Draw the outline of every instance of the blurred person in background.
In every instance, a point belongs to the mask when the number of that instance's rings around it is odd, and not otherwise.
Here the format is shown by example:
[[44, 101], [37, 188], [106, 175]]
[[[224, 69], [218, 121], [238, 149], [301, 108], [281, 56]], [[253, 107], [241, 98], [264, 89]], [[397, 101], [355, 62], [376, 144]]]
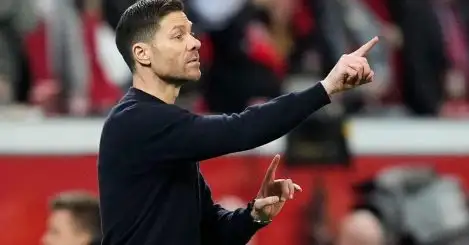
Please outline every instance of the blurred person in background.
[[[69, 111], [69, 104], [71, 113], [82, 115], [86, 113], [86, 83], [88, 78], [89, 70], [86, 62], [87, 58], [83, 37], [83, 25], [78, 7], [73, 0], [65, 0], [61, 1], [51, 0], [43, 0], [38, 3], [38, 11], [41, 15], [43, 25], [34, 38], [30, 46], [31, 52], [36, 59], [33, 62], [33, 67], [35, 67], [36, 79], [31, 95], [32, 102], [38, 105], [48, 114], [61, 114]], [[76, 104], [84, 104], [79, 106]]]
[[19, 99], [24, 101], [26, 92], [29, 85], [29, 70], [27, 56], [24, 47], [24, 37], [36, 26], [36, 16], [34, 10], [34, 6], [32, 0], [2, 0], [0, 7], [0, 105], [7, 104], [13, 104]]
[[403, 93], [406, 104], [416, 115], [427, 116], [454, 116], [460, 113], [468, 115], [469, 109], [467, 105], [469, 69], [469, 3], [464, 0], [443, 0], [415, 1], [405, 0], [403, 17], [401, 22], [405, 40], [404, 45], [404, 69], [405, 79], [403, 85]]
[[98, 200], [95, 196], [85, 192], [71, 192], [63, 192], [56, 196], [50, 203], [50, 214], [48, 220], [47, 229], [42, 238], [42, 244], [47, 245], [91, 245], [100, 244], [101, 234], [101, 227], [100, 212]]
[[101, 18], [101, 2], [96, 0], [66, 0], [62, 1], [50, 0], [43, 0], [38, 2], [38, 10], [41, 14], [43, 26], [30, 41], [29, 51], [34, 58], [32, 62], [36, 79], [31, 96], [34, 103], [39, 104], [48, 114], [68, 114], [76, 116], [103, 115], [122, 93], [122, 89], [127, 87], [132, 77], [114, 44], [115, 33]]
[[384, 245], [385, 243], [384, 231], [379, 220], [372, 212], [365, 210], [358, 210], [351, 213], [343, 219], [339, 232], [336, 245]]

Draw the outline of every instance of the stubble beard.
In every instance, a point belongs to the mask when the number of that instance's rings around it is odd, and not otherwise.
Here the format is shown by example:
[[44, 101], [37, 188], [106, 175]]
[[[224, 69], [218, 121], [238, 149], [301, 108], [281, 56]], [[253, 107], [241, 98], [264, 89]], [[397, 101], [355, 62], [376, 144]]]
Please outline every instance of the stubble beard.
[[182, 78], [174, 76], [160, 76], [161, 79], [167, 83], [173, 85], [177, 87], [180, 87], [192, 81], [192, 80], [186, 78]]

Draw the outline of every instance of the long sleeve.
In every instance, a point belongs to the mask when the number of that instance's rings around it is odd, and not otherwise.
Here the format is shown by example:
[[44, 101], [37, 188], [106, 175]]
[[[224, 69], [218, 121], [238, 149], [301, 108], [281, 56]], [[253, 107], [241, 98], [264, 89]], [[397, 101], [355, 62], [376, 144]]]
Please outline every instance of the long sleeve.
[[229, 211], [220, 206], [220, 205], [213, 202], [210, 189], [200, 173], [199, 182], [202, 190], [202, 194], [201, 198], [202, 202], [202, 244], [213, 245], [223, 244], [230, 245], [246, 245], [255, 233], [264, 226], [253, 222], [248, 209], [244, 208], [240, 208], [234, 211]]
[[[329, 103], [330, 99], [322, 85], [318, 84], [304, 91], [281, 96], [264, 104], [249, 107], [241, 114], [198, 116], [173, 105], [162, 104], [150, 106], [137, 105], [134, 110], [137, 114], [131, 126], [136, 127], [137, 135], [145, 135], [145, 143], [149, 145], [143, 149], [143, 153], [150, 160], [154, 162], [172, 162], [199, 161], [227, 154], [251, 149], [268, 143], [284, 135], [296, 127], [318, 109]], [[164, 152], [164, 154], [155, 154], [155, 152]]]

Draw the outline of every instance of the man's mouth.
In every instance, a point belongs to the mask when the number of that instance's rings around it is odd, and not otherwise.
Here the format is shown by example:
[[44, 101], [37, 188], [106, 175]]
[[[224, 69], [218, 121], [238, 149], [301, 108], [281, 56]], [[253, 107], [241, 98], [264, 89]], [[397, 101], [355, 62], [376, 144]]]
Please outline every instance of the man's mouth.
[[199, 57], [196, 56], [192, 58], [188, 61], [188, 63], [199, 62]]
[[197, 59], [193, 59], [191, 60], [187, 63], [192, 63], [199, 62], [199, 60]]

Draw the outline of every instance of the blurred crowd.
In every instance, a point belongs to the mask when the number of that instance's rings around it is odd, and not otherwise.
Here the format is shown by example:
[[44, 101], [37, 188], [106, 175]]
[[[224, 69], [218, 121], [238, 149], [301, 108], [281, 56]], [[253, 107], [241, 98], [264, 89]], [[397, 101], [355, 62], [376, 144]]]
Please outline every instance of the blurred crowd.
[[[375, 74], [375, 82], [359, 90], [342, 95], [328, 110], [341, 115], [373, 115], [451, 117], [469, 117], [469, 1], [461, 0], [194, 0], [185, 0], [186, 10], [194, 25], [194, 31], [202, 42], [201, 55], [204, 75], [201, 81], [187, 86], [181, 95], [186, 106], [200, 113], [225, 112], [239, 112], [249, 105], [275, 97], [300, 84], [307, 85], [316, 82], [325, 76], [342, 54], [348, 52], [376, 35], [381, 37], [381, 42], [368, 57]], [[103, 116], [131, 85], [131, 74], [114, 45], [114, 30], [121, 14], [134, 0], [3, 0], [0, 9], [0, 112], [33, 109], [47, 116]]]

